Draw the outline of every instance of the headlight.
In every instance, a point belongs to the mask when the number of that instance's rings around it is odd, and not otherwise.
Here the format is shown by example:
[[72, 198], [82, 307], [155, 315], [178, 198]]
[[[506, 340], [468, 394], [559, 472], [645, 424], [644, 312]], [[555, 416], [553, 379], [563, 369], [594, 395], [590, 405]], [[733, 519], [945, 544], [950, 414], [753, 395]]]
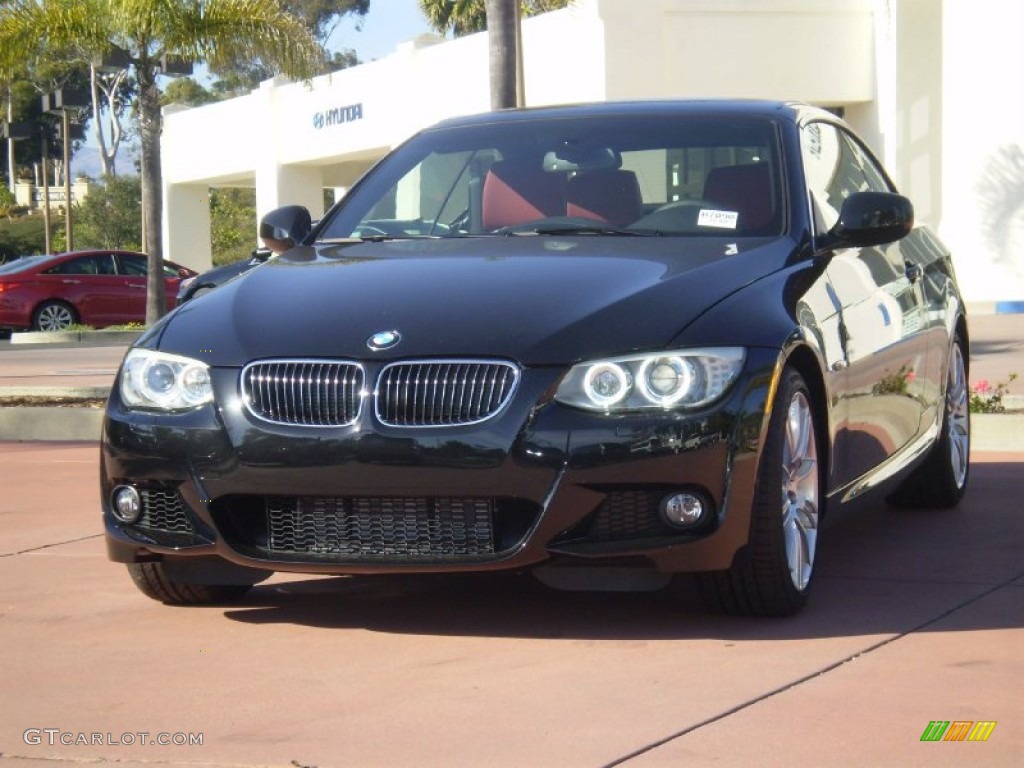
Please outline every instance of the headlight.
[[208, 366], [204, 363], [189, 358], [143, 349], [132, 349], [126, 357], [120, 378], [120, 392], [122, 400], [128, 407], [173, 411], [190, 409], [214, 401]]
[[736, 378], [744, 362], [746, 352], [741, 348], [713, 348], [661, 352], [581, 363], [572, 368], [558, 387], [555, 399], [565, 404], [590, 410], [612, 412], [649, 409], [692, 408], [703, 406], [719, 398]]

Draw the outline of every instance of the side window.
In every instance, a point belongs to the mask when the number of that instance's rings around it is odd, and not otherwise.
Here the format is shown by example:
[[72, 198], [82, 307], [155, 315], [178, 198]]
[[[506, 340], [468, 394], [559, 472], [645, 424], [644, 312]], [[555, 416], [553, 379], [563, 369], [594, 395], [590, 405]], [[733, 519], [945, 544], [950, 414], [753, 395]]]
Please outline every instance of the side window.
[[64, 262], [47, 270], [47, 274], [75, 275], [93, 275], [114, 274], [112, 261], [109, 255], [82, 256], [81, 257]]
[[802, 129], [801, 148], [807, 185], [814, 203], [816, 220], [821, 229], [829, 230], [838, 219], [843, 201], [852, 193], [862, 191], [892, 191], [885, 177], [859, 143], [839, 128], [829, 123], [810, 123]]
[[119, 257], [122, 273], [131, 276], [140, 276], [145, 277], [147, 274], [147, 265], [145, 259], [123, 255]]

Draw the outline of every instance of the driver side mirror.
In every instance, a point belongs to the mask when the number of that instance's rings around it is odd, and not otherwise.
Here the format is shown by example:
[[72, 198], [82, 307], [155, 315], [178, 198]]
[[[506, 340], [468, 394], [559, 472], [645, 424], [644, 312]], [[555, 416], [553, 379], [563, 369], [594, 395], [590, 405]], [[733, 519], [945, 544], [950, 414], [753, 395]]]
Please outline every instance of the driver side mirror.
[[894, 242], [906, 236], [913, 229], [914, 213], [912, 204], [907, 198], [897, 194], [881, 192], [858, 192], [850, 195], [843, 203], [838, 221], [829, 232], [825, 245], [829, 247], [872, 246]]
[[312, 226], [312, 220], [309, 211], [301, 206], [292, 205], [280, 207], [269, 212], [261, 218], [259, 230], [259, 237], [263, 239], [287, 242], [291, 246], [301, 244], [311, 232]]

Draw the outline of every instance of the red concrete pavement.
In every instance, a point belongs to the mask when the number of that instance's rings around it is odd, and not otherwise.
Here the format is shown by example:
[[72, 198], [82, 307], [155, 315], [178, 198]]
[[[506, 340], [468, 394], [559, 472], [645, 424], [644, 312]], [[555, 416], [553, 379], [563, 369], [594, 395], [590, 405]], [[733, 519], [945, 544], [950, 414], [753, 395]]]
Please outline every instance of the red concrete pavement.
[[[1024, 498], [1024, 454], [977, 454], [969, 496], [958, 509], [940, 512], [898, 511], [884, 507], [830, 519], [823, 530], [816, 595], [806, 612], [789, 620], [734, 619], [706, 614], [688, 592], [619, 595], [558, 593], [541, 588], [528, 575], [457, 578], [307, 578], [276, 576], [234, 607], [168, 608], [145, 598], [132, 587], [122, 566], [106, 562], [100, 532], [95, 444], [0, 444], [0, 763], [28, 768], [46, 760], [177, 766], [676, 766], [680, 765], [1011, 766], [1024, 765], [1024, 514], [1012, 500]], [[919, 738], [932, 720], [997, 722], [985, 743], [922, 743]], [[201, 746], [149, 744], [161, 733], [202, 735]]]

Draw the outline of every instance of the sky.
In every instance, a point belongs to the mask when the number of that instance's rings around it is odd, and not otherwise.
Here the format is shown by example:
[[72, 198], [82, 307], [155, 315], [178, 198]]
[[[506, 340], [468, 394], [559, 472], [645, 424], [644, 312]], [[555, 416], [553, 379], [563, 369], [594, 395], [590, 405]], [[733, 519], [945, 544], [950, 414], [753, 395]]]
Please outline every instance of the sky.
[[[397, 45], [421, 34], [431, 32], [419, 8], [418, 0], [371, 0], [369, 12], [362, 20], [361, 28], [357, 28], [357, 22], [351, 19], [344, 19], [338, 26], [328, 44], [333, 49], [354, 49], [361, 61], [366, 62], [382, 58], [392, 53]], [[76, 154], [72, 162], [73, 173], [82, 173], [96, 179], [101, 175], [101, 166], [90, 128], [87, 133], [88, 142]], [[118, 171], [130, 173], [131, 161], [119, 154]]]
[[331, 48], [350, 48], [355, 50], [360, 60], [366, 62], [381, 58], [393, 52], [397, 44], [431, 31], [419, 9], [418, 0], [371, 0], [369, 11], [362, 21], [362, 30], [356, 30], [353, 20], [346, 20], [341, 23], [329, 42]]

